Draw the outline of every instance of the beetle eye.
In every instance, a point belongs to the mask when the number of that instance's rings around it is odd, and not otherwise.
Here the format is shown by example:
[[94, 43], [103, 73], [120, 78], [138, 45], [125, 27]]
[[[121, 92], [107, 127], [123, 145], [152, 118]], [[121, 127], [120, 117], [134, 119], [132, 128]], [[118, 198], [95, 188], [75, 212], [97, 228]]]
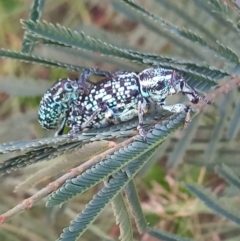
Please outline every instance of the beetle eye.
[[67, 91], [71, 91], [72, 90], [72, 86], [70, 82], [66, 82], [64, 85], [64, 89]]

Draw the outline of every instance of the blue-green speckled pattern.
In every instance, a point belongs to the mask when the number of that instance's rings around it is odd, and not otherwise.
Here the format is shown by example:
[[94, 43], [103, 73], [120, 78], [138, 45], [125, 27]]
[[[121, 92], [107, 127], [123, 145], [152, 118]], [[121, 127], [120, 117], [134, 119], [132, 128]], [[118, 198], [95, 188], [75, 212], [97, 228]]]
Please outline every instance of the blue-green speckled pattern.
[[[110, 124], [114, 124], [132, 119], [135, 115], [139, 117], [139, 130], [143, 123], [142, 115], [149, 111], [151, 105], [159, 105], [164, 109], [175, 113], [183, 111], [189, 112], [189, 107], [181, 103], [169, 106], [165, 104], [166, 97], [180, 92], [188, 97], [192, 103], [197, 103], [200, 99], [210, 104], [210, 101], [202, 97], [191, 87], [187, 84], [180, 74], [173, 70], [158, 68], [148, 68], [139, 73], [121, 70], [116, 72], [111, 73], [104, 71], [94, 69], [90, 69], [83, 72], [78, 79], [73, 80], [67, 79], [61, 79], [52, 86], [44, 95], [40, 103], [39, 112], [39, 121], [42, 126], [47, 129], [55, 129], [61, 124], [61, 128], [60, 133], [65, 124], [73, 129], [69, 133], [74, 134], [80, 131], [84, 128], [99, 128], [104, 127]], [[86, 83], [90, 74], [97, 74], [106, 76], [100, 83], [88, 87]]]

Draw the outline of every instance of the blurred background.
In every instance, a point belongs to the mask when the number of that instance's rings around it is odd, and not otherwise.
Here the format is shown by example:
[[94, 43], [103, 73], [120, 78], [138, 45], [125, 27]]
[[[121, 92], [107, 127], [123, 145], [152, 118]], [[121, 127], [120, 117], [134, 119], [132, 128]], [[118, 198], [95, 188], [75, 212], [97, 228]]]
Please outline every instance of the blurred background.
[[[231, 189], [226, 187], [226, 183], [213, 172], [216, 164], [226, 163], [235, 170], [239, 170], [239, 115], [236, 110], [239, 106], [239, 93], [236, 89], [229, 94], [218, 99], [216, 103], [208, 107], [200, 116], [196, 117], [187, 130], [178, 132], [163, 144], [149, 165], [144, 168], [137, 177], [137, 182], [141, 203], [149, 223], [169, 232], [200, 241], [239, 240], [240, 231], [234, 224], [215, 214], [207, 208], [195, 197], [183, 188], [182, 182], [196, 182], [210, 188], [215, 194], [223, 194], [231, 198], [232, 203], [239, 206], [239, 199]], [[226, 67], [225, 62], [208, 53], [198, 46], [177, 39], [159, 26], [151, 24], [118, 5], [117, 1], [97, 0], [82, 1], [46, 0], [42, 18], [48, 22], [57, 23], [78, 31], [82, 31], [91, 36], [121, 47], [128, 47], [146, 52], [172, 56], [200, 62], [204, 61], [219, 68]], [[58, 78], [69, 77], [77, 77], [78, 73], [70, 72], [57, 68], [48, 68], [40, 65], [28, 64], [6, 59], [0, 59], [0, 143], [19, 140], [27, 140], [51, 136], [54, 132], [43, 130], [37, 122], [37, 108], [42, 95]], [[98, 190], [97, 186], [84, 194], [74, 198], [61, 208], [47, 209], [44, 202], [40, 202], [30, 210], [15, 217], [0, 227], [0, 240], [7, 241], [51, 241], [56, 239], [62, 231]], [[139, 0], [139, 4], [177, 26], [189, 28], [210, 40], [219, 39], [239, 50], [239, 38], [234, 35], [226, 22], [209, 11], [202, 1], [194, 0], [157, 0], [147, 1]], [[32, 0], [0, 0], [0, 47], [20, 52], [24, 31], [21, 26], [20, 19], [28, 19]], [[54, 177], [43, 178], [34, 186], [20, 185], [23, 181], [33, 173], [48, 165], [47, 161], [1, 177], [0, 188], [0, 212], [4, 213], [51, 181]], [[111, 58], [84, 51], [77, 52], [37, 45], [33, 55], [60, 60], [88, 67], [96, 66], [111, 71], [118, 69], [140, 70], [146, 67], [115, 58]], [[110, 240], [119, 236], [119, 230], [109, 206], [80, 240], [86, 241], [99, 240]], [[156, 241], [146, 234], [141, 236], [136, 232], [136, 239], [144, 241]], [[181, 95], [170, 99], [174, 102], [186, 100]], [[5, 160], [10, 156], [0, 155], [0, 162]]]

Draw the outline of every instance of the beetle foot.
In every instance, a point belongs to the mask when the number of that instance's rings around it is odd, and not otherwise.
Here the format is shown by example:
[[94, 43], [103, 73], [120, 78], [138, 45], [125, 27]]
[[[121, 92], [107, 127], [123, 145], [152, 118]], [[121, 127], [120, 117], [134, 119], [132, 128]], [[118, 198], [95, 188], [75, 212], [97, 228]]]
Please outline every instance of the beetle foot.
[[191, 108], [188, 106], [187, 105], [185, 110], [186, 114], [186, 117], [184, 122], [183, 129], [186, 129], [189, 124], [190, 124], [192, 119], [191, 118]]
[[147, 133], [142, 126], [143, 125], [138, 125], [137, 129], [139, 132], [139, 134], [142, 138], [145, 143], [146, 141], [146, 137]]

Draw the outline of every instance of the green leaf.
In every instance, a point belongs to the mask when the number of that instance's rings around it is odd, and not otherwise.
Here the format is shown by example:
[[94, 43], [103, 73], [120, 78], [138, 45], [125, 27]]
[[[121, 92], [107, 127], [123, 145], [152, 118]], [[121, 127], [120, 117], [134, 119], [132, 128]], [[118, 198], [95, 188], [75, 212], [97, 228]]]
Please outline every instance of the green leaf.
[[79, 49], [84, 49], [107, 55], [113, 55], [118, 57], [127, 58], [131, 58], [131, 55], [119, 48], [101, 41], [102, 40], [92, 38], [84, 34], [83, 32], [79, 33], [70, 29], [65, 27], [58, 24], [55, 26], [52, 24], [45, 21], [42, 23], [38, 22], [37, 24], [32, 21], [21, 21], [25, 29], [34, 36], [39, 37], [52, 42], [52, 44], [55, 43], [69, 47]]
[[90, 169], [89, 169], [77, 177], [69, 180], [59, 189], [55, 193], [51, 194], [47, 203], [47, 206], [55, 206], [67, 201], [73, 197], [83, 192], [97, 184], [121, 169], [136, 159], [147, 153], [164, 142], [165, 139], [181, 125], [185, 115], [181, 113], [182, 114], [176, 114], [171, 117], [160, 125], [161, 124], [157, 124], [154, 129], [150, 131], [147, 135], [147, 143], [143, 143], [141, 137], [139, 140], [138, 138], [132, 143], [123, 148], [116, 152], [108, 158], [104, 159]]
[[[164, 63], [160, 62], [162, 58], [159, 56], [150, 55], [150, 59], [148, 59], [147, 54], [132, 50], [119, 48], [96, 39], [91, 38], [83, 33], [79, 34], [78, 32], [71, 30], [59, 25], [55, 26], [46, 22], [42, 23], [34, 23], [30, 21], [23, 21], [24, 25], [30, 33], [39, 35], [40, 37], [72, 48], [83, 49], [100, 52], [103, 54], [109, 55], [122, 58], [139, 63], [163, 67], [163, 68], [174, 69], [189, 76], [187, 78], [194, 78], [194, 80], [199, 79], [204, 82], [209, 86], [209, 88], [216, 85], [215, 79], [212, 79], [211, 76], [221, 78], [229, 74], [216, 68], [210, 68], [206, 65], [199, 66], [192, 64], [188, 64], [188, 69], [180, 68], [173, 64]], [[166, 59], [164, 56], [163, 61], [171, 60], [170, 58]], [[201, 74], [204, 72], [206, 74]], [[199, 71], [200, 73], [196, 72]]]
[[228, 60], [232, 62], [233, 63], [238, 64], [240, 63], [239, 58], [229, 47], [225, 46], [218, 41], [216, 42], [217, 44], [217, 49], [216, 49], [218, 54]]
[[223, 15], [225, 15], [230, 11], [226, 3], [222, 1], [221, 2], [218, 0], [205, 0], [208, 4], [212, 6], [213, 11], [214, 11]]
[[[192, 77], [192, 78], [201, 80], [201, 82], [205, 81], [209, 88], [216, 85], [215, 79], [220, 79], [224, 77], [229, 75], [226, 71], [211, 67], [205, 64], [203, 65], [192, 63], [188, 61], [186, 62], [182, 61], [178, 61], [173, 58], [141, 52], [129, 49], [122, 49], [117, 47], [100, 41], [95, 39], [91, 38], [83, 33], [80, 34], [72, 31], [61, 26], [61, 29], [65, 31], [63, 31], [64, 35], [61, 40], [59, 36], [58, 44], [65, 45], [69, 47], [75, 47], [80, 49], [82, 48], [93, 51], [99, 50], [103, 54], [111, 55], [113, 56], [127, 59], [137, 63], [144, 64], [171, 69], [174, 69], [189, 76], [188, 78]], [[57, 33], [60, 26], [53, 27], [53, 25], [45, 23], [45, 27], [52, 33]], [[177, 63], [178, 64], [186, 65], [187, 69], [177, 67]], [[71, 43], [73, 45], [66, 45], [67, 39], [71, 39], [72, 38]], [[65, 39], [66, 32], [70, 35]], [[34, 25], [37, 29], [42, 26], [36, 26]], [[98, 44], [98, 47], [95, 47], [96, 43]], [[84, 38], [81, 40], [81, 36]], [[76, 35], [74, 38], [71, 37]]]
[[[77, 216], [75, 219], [70, 222], [70, 226], [64, 229], [58, 241], [73, 241], [80, 237], [88, 227], [99, 215], [102, 211], [121, 191], [127, 184], [137, 173], [146, 162], [148, 156], [149, 156], [149, 152], [146, 154], [144, 154], [139, 158], [134, 159], [127, 167], [127, 175], [125, 171], [119, 171], [115, 174], [110, 179], [106, 185], [100, 190], [86, 206]], [[150, 151], [153, 152], [157, 148], [155, 147]]]
[[54, 25], [45, 21], [41, 23], [35, 23], [31, 21], [21, 21], [25, 29], [32, 35], [39, 38], [40, 42], [48, 44], [54, 44], [58, 46], [64, 46], [72, 48], [89, 50], [90, 51], [99, 52], [103, 54], [117, 57], [122, 58], [139, 63], [144, 63], [142, 59], [147, 57], [143, 56], [141, 52], [129, 49], [122, 49], [113, 45], [109, 44], [98, 39], [95, 39], [87, 35], [83, 32], [79, 33], [63, 26], [59, 25]]
[[[204, 63], [201, 64], [192, 62], [190, 61], [180, 60], [166, 56], [162, 56], [154, 54], [148, 53], [143, 53], [136, 51], [132, 50], [128, 50], [130, 53], [142, 58], [143, 63], [149, 64], [149, 65], [172, 69], [173, 69], [182, 73], [189, 78], [190, 76], [201, 79], [204, 79], [207, 85], [207, 81], [211, 86], [211, 87], [216, 85], [216, 81], [220, 80], [225, 77], [231, 75], [227, 71], [210, 66]], [[207, 87], [210, 88], [210, 86]]]
[[[138, 174], [143, 177], [144, 177], [150, 173], [151, 173], [151, 170], [155, 170], [156, 172], [156, 169], [153, 169], [153, 167], [157, 161], [159, 161], [160, 158], [165, 155], [166, 151], [169, 146], [171, 142], [171, 138], [169, 138], [160, 146], [156, 150], [154, 154], [149, 160], [144, 167], [145, 168], [142, 168]], [[150, 180], [152, 180], [152, 177], [150, 177]]]
[[131, 226], [130, 217], [125, 203], [124, 202], [122, 195], [119, 193], [111, 202], [115, 218], [116, 218], [116, 224], [119, 225], [120, 230], [120, 234], [119, 239], [122, 241], [133, 241], [133, 231]]
[[[216, 38], [208, 29], [204, 28], [203, 24], [198, 22], [198, 20], [188, 14], [183, 7], [183, 9], [179, 8], [177, 4], [168, 0], [154, 0], [158, 3], [164, 6], [167, 12], [170, 8], [172, 13], [173, 12], [177, 14], [179, 18], [185, 20], [186, 23], [191, 25], [195, 28], [193, 29], [198, 29], [211, 40], [216, 42]], [[190, 2], [187, 4], [191, 4]]]
[[202, 46], [212, 51], [219, 56], [233, 63], [239, 64], [239, 59], [237, 55], [228, 47], [217, 41], [215, 43], [209, 44], [199, 36], [198, 36], [190, 31], [184, 31], [182, 33], [184, 37], [193, 42], [197, 43]]
[[[123, 3], [137, 12], [141, 15], [148, 18], [150, 20], [155, 23], [157, 23], [161, 25], [166, 31], [168, 31], [173, 34], [176, 35], [182, 39], [181, 43], [185, 43], [185, 39], [192, 41], [190, 42], [194, 42], [196, 41], [202, 44], [207, 47], [208, 45], [206, 41], [205, 41], [200, 37], [188, 30], [181, 28], [181, 29], [166, 21], [158, 16], [151, 13], [144, 9], [139, 5], [135, 4], [133, 1], [129, 0], [119, 0]], [[190, 50], [194, 56], [194, 57], [199, 59], [201, 53], [196, 51], [193, 47], [192, 49], [189, 45], [187, 45], [187, 49], [188, 51]], [[202, 57], [201, 60], [203, 59]]]
[[33, 2], [29, 16], [29, 20], [31, 20], [37, 22], [41, 17], [43, 13], [43, 9], [45, 4], [45, 0], [34, 0]]
[[149, 226], [148, 231], [149, 229], [149, 234], [154, 237], [161, 241], [194, 241], [194, 240], [182, 237], [183, 236], [178, 236], [164, 231], [156, 228], [150, 228]]
[[[74, 136], [74, 138], [69, 139], [69, 135], [64, 135], [57, 137], [46, 138], [27, 141], [19, 141], [11, 142], [0, 144], [0, 154], [3, 154], [17, 152], [21, 152], [25, 153], [11, 158], [5, 161], [0, 163], [0, 174], [7, 173], [11, 172], [12, 170], [16, 170], [38, 162], [46, 160], [50, 160], [66, 152], [73, 151], [77, 149], [82, 147], [82, 145], [91, 142], [102, 140], [106, 140], [114, 138], [125, 137], [132, 136], [132, 129], [136, 129], [139, 123], [138, 118], [133, 118], [132, 120], [111, 126], [103, 128], [91, 130], [85, 133], [81, 133]], [[172, 114], [169, 112], [161, 112], [157, 114], [159, 115], [146, 114], [144, 122], [146, 126], [151, 125], [157, 120], [161, 120]]]
[[187, 149], [190, 145], [194, 136], [195, 136], [196, 132], [198, 128], [200, 119], [200, 115], [199, 115], [195, 117], [186, 130], [181, 134], [183, 135], [180, 139], [185, 140], [183, 141], [178, 141], [173, 150], [170, 154], [167, 163], [167, 167], [170, 168], [176, 168], [179, 164], [182, 161]]
[[[218, 80], [226, 76], [227, 76], [231, 75], [227, 71], [211, 66], [205, 63], [197, 63], [192, 61], [181, 59], [177, 59], [172, 57], [159, 55], [150, 53], [146, 53], [128, 49], [128, 53], [129, 52], [134, 55], [141, 57], [143, 60], [143, 62], [148, 63], [146, 62], [147, 60], [150, 64], [152, 60], [152, 65], [157, 66], [158, 62], [162, 64], [169, 64], [169, 68], [175, 68], [173, 67], [175, 64], [176, 68], [178, 65], [182, 66], [186, 68], [186, 70], [190, 70], [205, 76], [208, 76], [215, 80]], [[174, 64], [174, 65], [170, 66], [170, 64]]]
[[240, 214], [239, 209], [235, 208], [231, 205], [229, 205], [230, 203], [222, 198], [217, 197], [216, 195], [209, 190], [204, 189], [203, 187], [197, 184], [185, 184], [185, 187], [202, 201], [211, 209], [218, 214], [237, 224], [238, 225], [240, 225]]
[[189, 30], [184, 29], [180, 29], [176, 27], [162, 19], [158, 16], [152, 14], [147, 11], [140, 6], [136, 4], [129, 0], [120, 0], [137, 11], [162, 25], [164, 28], [175, 34], [192, 42], [197, 43], [202, 46], [213, 51], [217, 54], [229, 60], [234, 63], [239, 63], [239, 59], [234, 52], [227, 47], [222, 44], [213, 42], [209, 44], [203, 38]]
[[186, 65], [186, 69], [202, 75], [205, 76], [207, 76], [212, 79], [217, 81], [220, 80], [225, 77], [231, 75], [227, 71], [210, 66], [206, 64], [191, 63], [187, 63]]
[[[45, 0], [34, 0], [32, 5], [29, 17], [29, 20], [31, 20], [34, 22], [36, 22], [41, 19], [41, 17], [43, 10], [45, 2]], [[34, 37], [30, 36], [26, 33], [25, 32], [22, 44], [22, 51], [20, 52], [27, 53], [31, 53], [33, 50], [35, 44]]]
[[222, 166], [217, 166], [214, 168], [215, 172], [219, 174], [220, 177], [224, 178], [227, 182], [240, 190], [240, 179], [238, 175], [230, 168], [224, 164], [220, 165]]
[[[218, 15], [228, 23], [229, 30], [230, 29], [234, 31], [234, 32], [239, 34], [240, 33], [240, 29], [238, 27], [235, 22], [235, 20], [232, 20], [232, 16], [234, 16], [234, 12], [225, 1], [213, 0], [205, 0], [211, 7], [212, 12], [217, 14]], [[239, 15], [239, 5], [238, 8], [236, 2], [234, 5], [234, 10], [238, 10], [237, 11]]]
[[[194, 1], [197, 6], [197, 8], [202, 10], [206, 12], [207, 12], [208, 16], [215, 19], [215, 20], [219, 25], [221, 28], [225, 28], [228, 33], [229, 33], [229, 30], [236, 32], [235, 28], [233, 28], [232, 24], [230, 24], [222, 15], [215, 13], [217, 12], [212, 11], [212, 8], [208, 5], [207, 1], [198, 0], [194, 0]], [[221, 35], [224, 34], [222, 31]]]
[[[136, 12], [136, 10], [133, 6], [129, 7], [129, 5], [122, 1], [115, 0], [111, 0], [112, 3], [114, 8], [119, 12], [123, 13], [126, 17], [138, 23], [140, 23], [144, 25], [148, 30], [150, 30], [156, 34], [161, 38], [165, 38], [169, 40], [173, 43], [176, 48], [179, 48], [179, 51], [183, 52], [188, 55], [193, 56], [198, 59], [203, 59], [200, 57], [200, 53], [199, 53], [192, 47], [191, 47], [183, 41], [181, 39], [177, 38], [169, 31], [167, 29], [161, 28], [163, 26], [159, 26], [158, 22], [152, 20], [154, 19], [150, 18], [148, 17], [150, 16], [143, 15], [141, 11], [137, 11], [140, 9], [138, 8]], [[134, 2], [129, 2], [132, 3]]]
[[239, 122], [240, 116], [240, 100], [237, 104], [237, 105], [234, 110], [233, 116], [231, 118], [230, 124], [228, 126], [228, 134], [227, 132], [228, 139], [232, 140], [236, 138], [238, 133], [239, 133], [240, 129], [240, 120]]
[[15, 187], [14, 191], [18, 191], [25, 190], [36, 184], [39, 180], [50, 177], [55, 176], [60, 173], [64, 171], [69, 171], [71, 167], [72, 168], [79, 165], [84, 162], [88, 160], [92, 157], [93, 153], [96, 155], [100, 154], [105, 150], [109, 149], [109, 142], [107, 141], [98, 141], [90, 143], [83, 145], [80, 149], [80, 147], [76, 150], [67, 153], [58, 157], [53, 160], [47, 165], [42, 169], [38, 170], [33, 174], [28, 176], [21, 182]]
[[11, 51], [10, 50], [0, 49], [0, 57], [13, 59], [15, 60], [19, 60], [25, 62], [32, 63], [36, 63], [44, 65], [50, 67], [58, 67], [76, 71], [82, 71], [87, 68], [84, 67], [70, 64], [68, 64], [40, 57], [36, 57], [36, 56], [24, 53]]
[[147, 227], [147, 223], [144, 215], [141, 206], [137, 192], [133, 179], [126, 185], [125, 189], [126, 197], [127, 197], [130, 209], [133, 216], [138, 230], [140, 234], [144, 233], [146, 231]]
[[212, 135], [207, 147], [205, 150], [204, 154], [205, 156], [205, 160], [208, 162], [213, 162], [216, 157], [219, 141], [225, 129], [226, 123], [226, 122], [228, 119], [228, 115], [231, 109], [231, 105], [233, 100], [233, 96], [234, 96], [232, 92], [229, 92], [223, 100], [222, 103], [219, 108], [219, 120], [217, 124], [214, 128], [212, 132]]

